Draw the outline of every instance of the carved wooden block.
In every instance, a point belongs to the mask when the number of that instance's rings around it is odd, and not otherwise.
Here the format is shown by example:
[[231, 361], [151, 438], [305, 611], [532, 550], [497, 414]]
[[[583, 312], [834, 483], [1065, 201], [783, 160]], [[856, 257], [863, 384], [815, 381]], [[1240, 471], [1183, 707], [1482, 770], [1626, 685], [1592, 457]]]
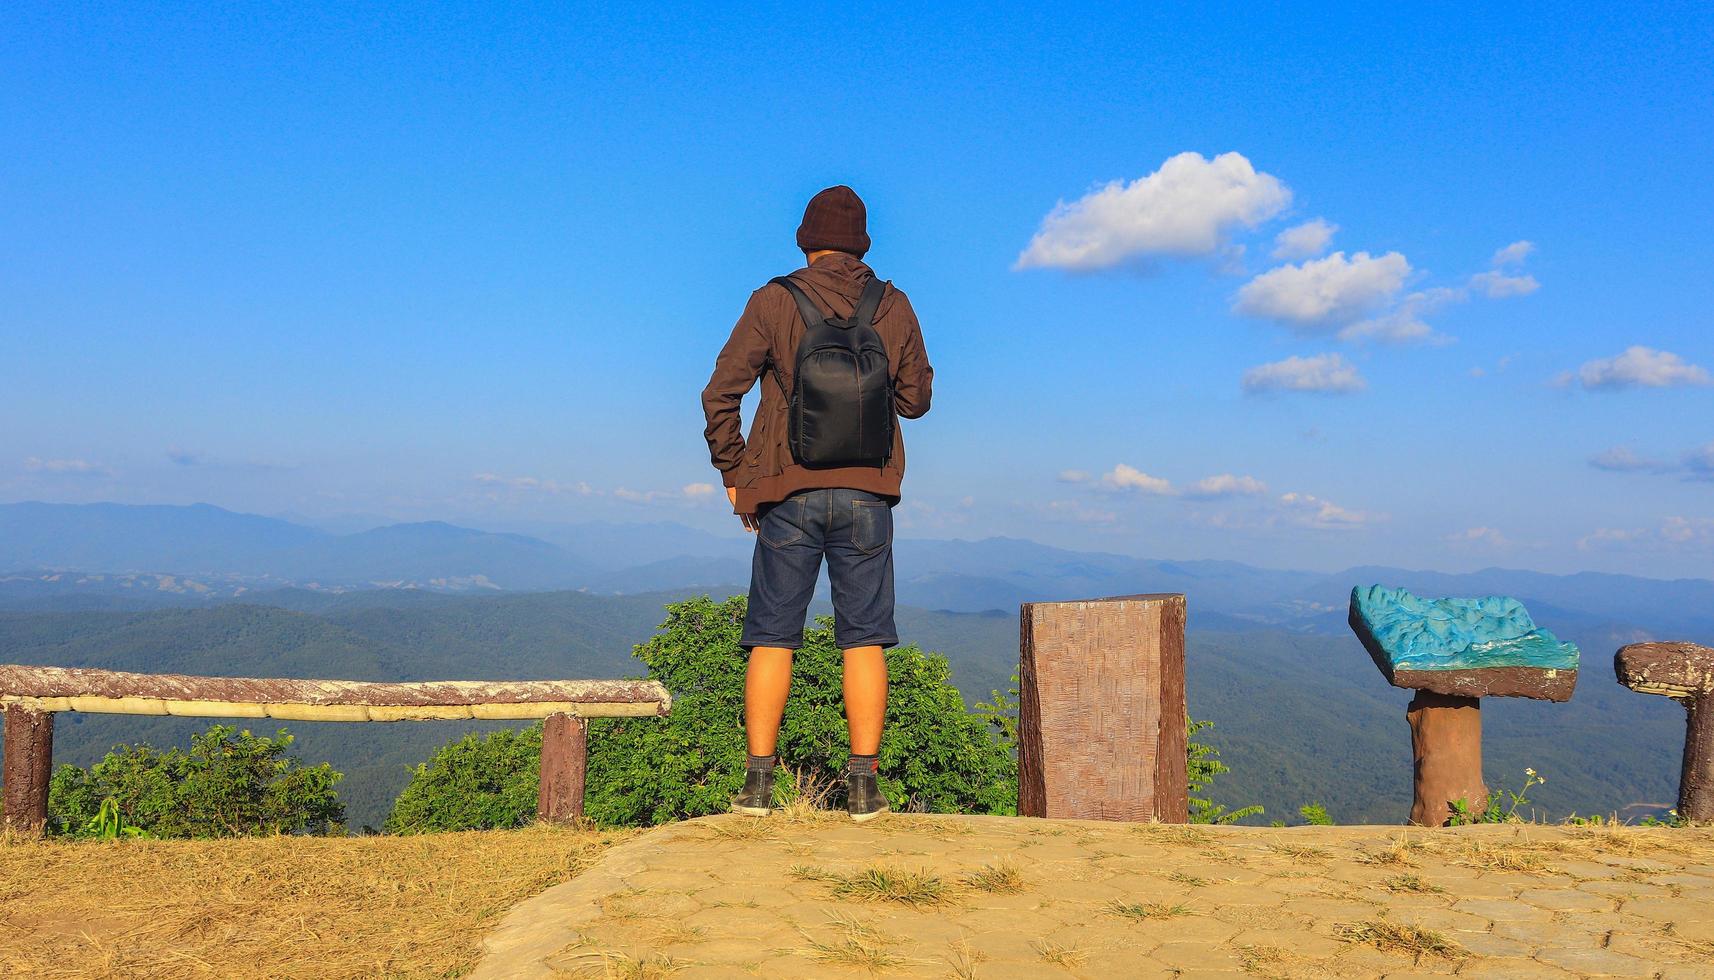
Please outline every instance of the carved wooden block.
[[1020, 813], [1026, 816], [1133, 821], [1188, 822], [1188, 809], [1184, 634], [1187, 608], [1182, 594], [1153, 594], [1067, 602], [1027, 603], [1021, 607], [1020, 723], [1019, 727]]

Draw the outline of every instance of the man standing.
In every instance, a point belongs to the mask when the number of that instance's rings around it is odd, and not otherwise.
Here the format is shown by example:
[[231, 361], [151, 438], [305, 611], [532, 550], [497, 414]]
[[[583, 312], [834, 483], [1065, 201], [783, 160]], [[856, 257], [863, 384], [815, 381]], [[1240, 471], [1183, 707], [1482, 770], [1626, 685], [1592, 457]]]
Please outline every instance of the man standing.
[[[932, 375], [916, 317], [905, 294], [877, 278], [861, 259], [870, 247], [864, 204], [852, 189], [840, 184], [812, 197], [796, 234], [807, 266], [755, 290], [720, 354], [702, 398], [711, 459], [745, 528], [757, 534], [747, 614], [740, 643], [749, 651], [746, 691], [747, 772], [734, 812], [766, 817], [772, 806], [776, 740], [790, 685], [793, 652], [802, 644], [806, 614], [824, 556], [827, 560], [835, 613], [835, 637], [844, 654], [844, 697], [851, 749], [847, 775], [848, 812], [860, 822], [886, 812], [888, 803], [877, 787], [878, 756], [887, 699], [886, 647], [896, 645], [891, 508], [899, 499], [906, 457], [896, 417], [917, 418], [929, 411]], [[740, 401], [760, 378], [764, 386], [748, 440], [741, 434]]]

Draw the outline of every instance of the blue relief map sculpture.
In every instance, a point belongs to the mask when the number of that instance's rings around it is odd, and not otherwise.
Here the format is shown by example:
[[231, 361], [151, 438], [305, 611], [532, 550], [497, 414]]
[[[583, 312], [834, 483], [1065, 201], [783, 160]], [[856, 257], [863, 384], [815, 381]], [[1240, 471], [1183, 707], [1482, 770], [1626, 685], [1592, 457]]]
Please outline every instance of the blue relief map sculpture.
[[1555, 701], [1568, 700], [1575, 685], [1580, 651], [1536, 625], [1520, 601], [1507, 597], [1423, 599], [1404, 589], [1374, 585], [1352, 589], [1349, 622], [1382, 673], [1396, 686], [1462, 697], [1519, 696]]

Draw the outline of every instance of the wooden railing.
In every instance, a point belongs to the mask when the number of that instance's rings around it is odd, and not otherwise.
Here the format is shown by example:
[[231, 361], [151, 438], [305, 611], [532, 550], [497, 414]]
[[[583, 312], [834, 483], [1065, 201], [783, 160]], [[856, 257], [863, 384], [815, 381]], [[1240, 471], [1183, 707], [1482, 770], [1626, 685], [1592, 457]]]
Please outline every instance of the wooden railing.
[[466, 681], [400, 683], [189, 676], [43, 667], [0, 665], [0, 712], [4, 717], [3, 798], [7, 830], [40, 834], [46, 820], [54, 713], [63, 711], [184, 717], [263, 718], [297, 721], [378, 722], [445, 720], [544, 720], [538, 817], [561, 823], [582, 816], [587, 757], [587, 718], [657, 716], [670, 712], [671, 696], [658, 682], [630, 680]]

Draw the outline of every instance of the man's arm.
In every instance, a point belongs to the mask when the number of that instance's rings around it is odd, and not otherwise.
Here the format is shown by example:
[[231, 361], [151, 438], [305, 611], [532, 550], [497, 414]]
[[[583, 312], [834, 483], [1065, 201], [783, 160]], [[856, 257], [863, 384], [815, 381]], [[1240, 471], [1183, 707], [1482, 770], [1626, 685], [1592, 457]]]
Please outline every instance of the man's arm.
[[929, 411], [932, 393], [933, 369], [927, 357], [919, 323], [908, 299], [902, 292], [897, 292], [897, 301], [900, 307], [897, 313], [905, 319], [906, 334], [894, 376], [896, 410], [901, 417], [909, 419], [919, 418]]
[[722, 473], [724, 486], [735, 487], [736, 470], [742, 460], [745, 447], [742, 431], [741, 404], [743, 398], [753, 386], [767, 360], [769, 349], [757, 309], [761, 290], [754, 293], [717, 358], [712, 375], [701, 396], [706, 422], [705, 433], [712, 464]]

